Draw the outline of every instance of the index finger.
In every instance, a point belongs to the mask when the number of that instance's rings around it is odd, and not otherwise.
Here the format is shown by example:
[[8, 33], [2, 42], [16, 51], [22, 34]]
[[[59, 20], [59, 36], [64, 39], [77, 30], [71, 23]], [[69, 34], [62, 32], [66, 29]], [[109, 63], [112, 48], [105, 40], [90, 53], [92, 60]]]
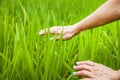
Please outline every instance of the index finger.
[[89, 61], [82, 61], [75, 63], [78, 65], [85, 65], [94, 66], [98, 63], [93, 62], [88, 60]]

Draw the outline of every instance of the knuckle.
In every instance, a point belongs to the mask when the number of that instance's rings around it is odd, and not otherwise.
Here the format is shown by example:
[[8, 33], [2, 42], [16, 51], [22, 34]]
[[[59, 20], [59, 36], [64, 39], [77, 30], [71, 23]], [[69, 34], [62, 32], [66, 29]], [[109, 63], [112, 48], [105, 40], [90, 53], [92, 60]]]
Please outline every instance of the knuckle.
[[85, 70], [82, 70], [81, 73], [83, 75], [85, 75]]
[[98, 62], [96, 66], [98, 67], [103, 66], [102, 64], [98, 64]]
[[92, 62], [89, 60], [85, 62], [87, 63], [85, 64], [88, 64]]
[[83, 68], [82, 64], [79, 68], [82, 69], [83, 69]]
[[83, 65], [82, 68], [86, 68], [86, 65]]
[[93, 71], [98, 71], [98, 68], [93, 68]]

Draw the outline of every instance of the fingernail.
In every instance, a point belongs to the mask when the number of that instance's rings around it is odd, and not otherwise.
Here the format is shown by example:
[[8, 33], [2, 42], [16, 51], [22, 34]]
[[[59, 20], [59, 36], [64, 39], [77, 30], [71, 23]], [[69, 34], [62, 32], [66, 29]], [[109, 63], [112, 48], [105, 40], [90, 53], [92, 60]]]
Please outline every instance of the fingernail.
[[80, 62], [76, 62], [77, 66]]
[[76, 73], [77, 72], [73, 72], [72, 75], [75, 75]]
[[43, 30], [40, 30], [39, 34], [42, 35], [43, 34]]
[[51, 40], [53, 40], [52, 36], [50, 39]]
[[77, 68], [75, 67], [77, 66], [73, 66], [73, 69]]

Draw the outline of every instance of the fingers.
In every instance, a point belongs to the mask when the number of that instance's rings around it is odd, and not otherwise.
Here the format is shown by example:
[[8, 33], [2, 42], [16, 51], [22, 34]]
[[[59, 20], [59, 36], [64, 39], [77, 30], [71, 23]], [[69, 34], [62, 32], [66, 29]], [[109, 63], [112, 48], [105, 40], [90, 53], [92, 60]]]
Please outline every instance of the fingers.
[[60, 30], [58, 30], [57, 34], [58, 32], [58, 34], [56, 38], [56, 40], [58, 40], [62, 39], [64, 41], [69, 39], [73, 36], [69, 36], [69, 34], [65, 34], [63, 33], [61, 34], [62, 31]]
[[56, 38], [56, 40], [59, 40], [60, 39], [60, 35], [59, 34]]
[[60, 27], [54, 27], [50, 28], [50, 34], [58, 34], [58, 35], [62, 33], [62, 31]]
[[[55, 38], [53, 39], [57, 40], [60, 40], [60, 38], [64, 41], [69, 39], [73, 37], [74, 35], [73, 31], [70, 29], [72, 29], [71, 26], [67, 27], [61, 26], [59, 27], [51, 27], [50, 29], [46, 28], [45, 30], [40, 30], [39, 34], [42, 36], [49, 33], [55, 35], [56, 34]], [[52, 39], [54, 38], [50, 39], [50, 40], [54, 40]]]
[[61, 35], [58, 35], [56, 38], [56, 40], [60, 40], [60, 37], [63, 41], [68, 40], [71, 38], [70, 36], [66, 34], [67, 35], [63, 35], [61, 38]]
[[92, 78], [94, 77], [94, 66], [98, 63], [96, 63], [89, 61], [81, 61], [83, 62], [79, 62], [75, 63], [78, 65], [74, 66], [73, 65], [73, 69], [77, 71], [78, 72], [74, 72], [74, 76], [82, 76]]
[[[110, 71], [110, 69], [109, 68], [105, 68], [107, 67], [102, 65], [101, 64], [90, 61], [81, 61], [83, 62], [79, 62], [75, 63], [78, 64], [72, 68], [78, 72], [74, 72], [74, 76], [80, 76], [87, 77], [89, 78], [84, 78], [80, 80], [93, 80], [97, 77], [101, 77], [102, 75], [106, 75], [106, 73]], [[103, 80], [102, 78], [101, 80]], [[110, 74], [111, 74], [112, 73], [110, 73]], [[104, 77], [105, 76], [103, 76], [103, 77]], [[105, 78], [105, 80], [106, 80], [106, 79]], [[109, 73], [108, 73], [108, 74], [109, 74]]]
[[90, 71], [82, 70], [81, 71], [75, 72], [72, 74], [75, 76], [81, 76], [88, 77], [92, 78], [93, 77], [91, 72]]
[[93, 69], [91, 66], [87, 65], [83, 65], [79, 66], [73, 66], [73, 69], [77, 71], [79, 70], [83, 70], [92, 71]]
[[78, 62], [75, 64], [80, 65], [84, 65], [85, 64], [86, 65], [93, 66], [97, 65], [97, 63], [90, 61], [81, 61], [83, 62]]
[[41, 35], [41, 36], [45, 34], [45, 30], [40, 30], [39, 35]]
[[51, 29], [50, 27], [50, 31], [49, 28], [47, 28], [44, 30], [40, 30], [39, 34], [42, 36], [43, 35], [48, 34], [49, 31], [50, 33], [51, 34], [60, 34], [62, 32], [62, 28], [60, 27], [52, 27]]
[[93, 80], [89, 78], [82, 78], [84, 79], [79, 79], [82, 80]]
[[60, 40], [60, 38], [64, 41], [69, 39], [69, 38], [63, 35], [61, 38], [61, 35], [58, 35], [56, 38], [56, 40]]
[[[44, 36], [42, 35], [48, 34], [49, 30], [48, 28], [43, 29], [45, 30], [40, 30], [39, 35]], [[53, 33], [53, 31], [49, 31], [52, 33]]]

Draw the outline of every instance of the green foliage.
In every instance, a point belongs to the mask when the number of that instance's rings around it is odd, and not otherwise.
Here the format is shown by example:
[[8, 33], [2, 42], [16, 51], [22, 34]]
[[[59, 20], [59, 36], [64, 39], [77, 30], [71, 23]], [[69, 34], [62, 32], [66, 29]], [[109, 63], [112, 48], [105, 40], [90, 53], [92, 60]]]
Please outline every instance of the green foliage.
[[106, 26], [86, 31], [81, 33], [77, 36], [67, 41], [54, 41], [56, 40], [50, 41], [50, 39], [51, 35], [49, 34], [43, 37], [39, 36], [38, 34], [40, 29], [49, 28], [52, 26], [61, 25], [69, 25], [79, 21], [91, 13], [105, 1], [103, 0], [98, 0], [100, 1], [94, 0], [81, 0], [71, 0], [73, 1], [67, 0], [1, 0], [0, 5], [0, 80], [75, 80], [79, 79], [78, 77], [74, 77], [72, 74], [73, 71], [72, 66], [75, 65], [75, 61], [90, 60], [104, 64], [116, 70], [120, 68], [120, 31], [119, 33], [120, 27], [119, 22], [115, 22], [107, 25]]

